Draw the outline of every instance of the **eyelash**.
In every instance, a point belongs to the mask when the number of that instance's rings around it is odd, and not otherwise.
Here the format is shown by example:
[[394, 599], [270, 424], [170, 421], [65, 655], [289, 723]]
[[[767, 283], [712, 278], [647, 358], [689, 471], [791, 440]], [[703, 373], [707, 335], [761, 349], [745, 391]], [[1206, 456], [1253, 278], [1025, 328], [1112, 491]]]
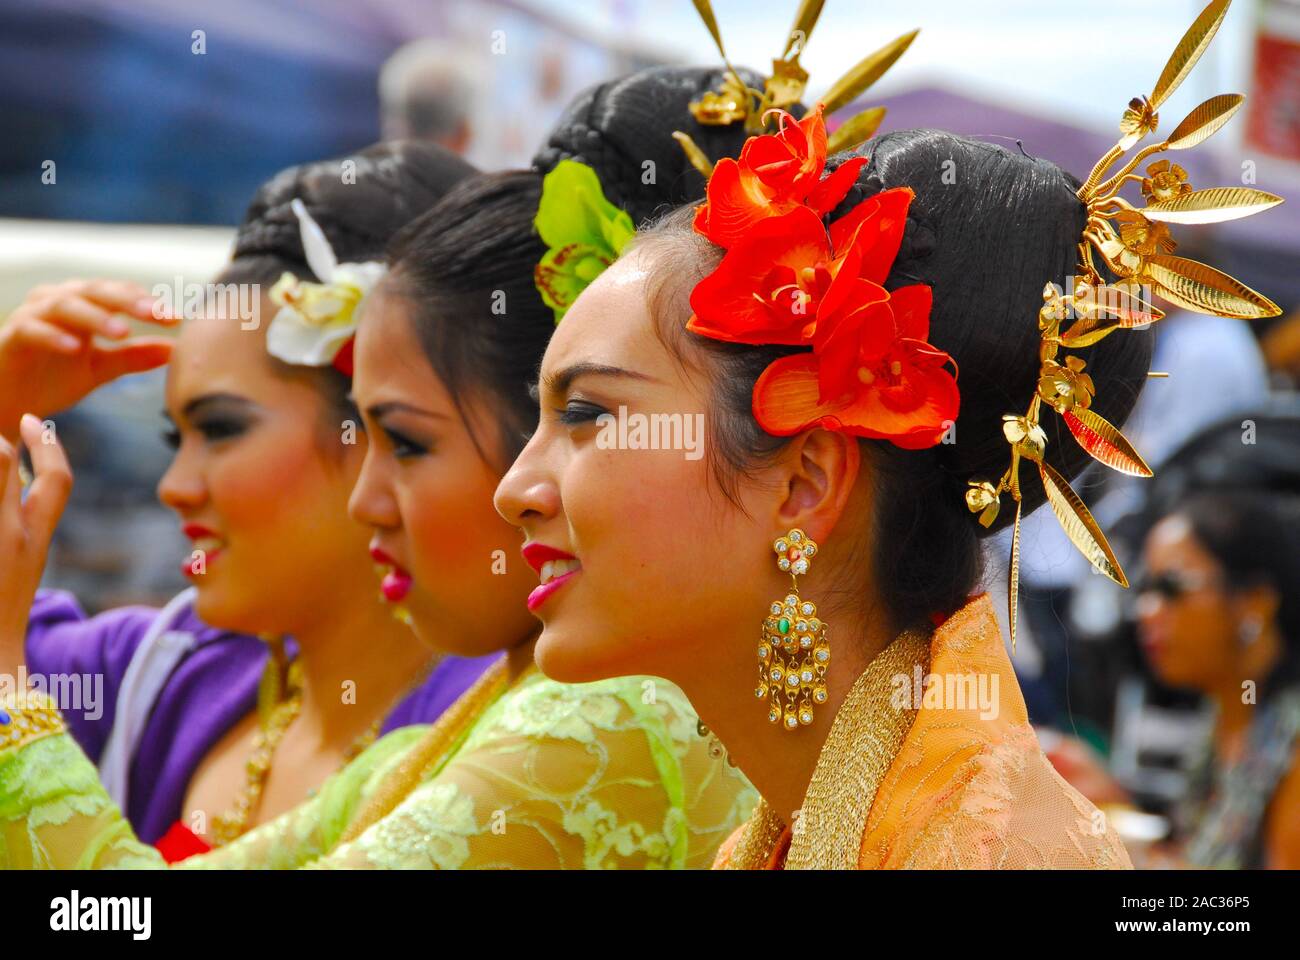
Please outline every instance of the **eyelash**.
[[[194, 428], [201, 433], [207, 442], [212, 443], [240, 436], [245, 432], [248, 425], [240, 421], [225, 419], [214, 419], [207, 421], [195, 423]], [[162, 436], [164, 443], [174, 450], [179, 448], [181, 441], [181, 433], [177, 428], [173, 427], [163, 431]]]
[[564, 409], [558, 411], [558, 418], [561, 423], [567, 426], [576, 426], [594, 421], [601, 415], [608, 412], [602, 407], [593, 403], [577, 400], [570, 400]]
[[415, 442], [401, 434], [389, 428], [383, 428], [384, 432], [392, 446], [394, 457], [400, 460], [426, 455], [430, 452], [430, 448]]

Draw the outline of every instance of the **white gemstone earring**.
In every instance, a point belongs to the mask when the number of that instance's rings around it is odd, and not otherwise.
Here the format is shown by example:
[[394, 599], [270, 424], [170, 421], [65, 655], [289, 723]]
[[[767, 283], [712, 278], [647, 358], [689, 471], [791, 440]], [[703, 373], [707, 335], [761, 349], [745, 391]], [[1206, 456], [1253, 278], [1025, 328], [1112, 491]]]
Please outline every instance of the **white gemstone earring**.
[[1238, 629], [1238, 636], [1239, 642], [1242, 647], [1248, 647], [1254, 644], [1259, 638], [1262, 633], [1263, 627], [1262, 623], [1258, 619], [1250, 618], [1240, 622]]
[[807, 573], [819, 546], [797, 527], [774, 542], [778, 568], [792, 576], [792, 592], [782, 600], [773, 601], [762, 626], [758, 651], [760, 674], [754, 696], [769, 703], [768, 720], [790, 731], [814, 721], [814, 705], [824, 704], [827, 699], [825, 680], [830, 658], [828, 627], [816, 617], [816, 604], [799, 596], [797, 577]]

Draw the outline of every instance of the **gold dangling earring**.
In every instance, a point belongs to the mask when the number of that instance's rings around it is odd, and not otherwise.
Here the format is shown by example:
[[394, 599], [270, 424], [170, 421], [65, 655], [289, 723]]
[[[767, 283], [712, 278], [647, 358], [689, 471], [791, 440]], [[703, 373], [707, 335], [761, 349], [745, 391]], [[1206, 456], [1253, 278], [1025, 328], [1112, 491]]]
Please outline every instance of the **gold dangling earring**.
[[754, 693], [759, 700], [769, 700], [769, 721], [790, 730], [813, 723], [815, 706], [827, 702], [826, 673], [831, 659], [827, 626], [816, 617], [816, 604], [799, 596], [797, 577], [807, 573], [819, 546], [796, 527], [773, 543], [779, 569], [792, 575], [792, 592], [782, 600], [774, 601], [762, 626], [758, 649], [759, 682]]

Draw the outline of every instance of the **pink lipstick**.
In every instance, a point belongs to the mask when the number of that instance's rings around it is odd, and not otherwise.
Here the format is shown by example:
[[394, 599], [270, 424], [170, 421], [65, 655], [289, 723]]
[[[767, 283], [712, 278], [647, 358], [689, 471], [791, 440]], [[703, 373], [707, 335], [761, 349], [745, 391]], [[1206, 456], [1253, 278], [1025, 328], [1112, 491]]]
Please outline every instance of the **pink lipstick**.
[[530, 612], [534, 612], [554, 593], [581, 571], [581, 564], [573, 555], [546, 545], [534, 542], [523, 545], [521, 552], [525, 560], [539, 574], [540, 584], [530, 594], [527, 600], [527, 606]]
[[397, 561], [373, 543], [370, 547], [370, 555], [374, 563], [391, 568], [383, 575], [380, 586], [383, 597], [390, 604], [400, 603], [408, 594], [413, 584], [412, 576], [400, 566]]

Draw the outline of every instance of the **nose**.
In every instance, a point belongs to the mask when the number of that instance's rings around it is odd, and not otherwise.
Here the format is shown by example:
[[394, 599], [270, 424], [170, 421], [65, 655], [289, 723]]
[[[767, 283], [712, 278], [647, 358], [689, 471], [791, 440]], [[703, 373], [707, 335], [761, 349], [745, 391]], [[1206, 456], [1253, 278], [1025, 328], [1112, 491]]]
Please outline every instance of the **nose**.
[[499, 482], [494, 497], [494, 505], [500, 515], [509, 523], [517, 527], [525, 528], [534, 523], [556, 517], [560, 512], [560, 492], [553, 473], [549, 468], [543, 455], [545, 442], [542, 430], [538, 430]]
[[191, 445], [182, 443], [176, 452], [169, 467], [159, 481], [156, 492], [160, 502], [182, 516], [199, 508], [207, 500], [207, 491], [204, 476]]
[[348, 502], [348, 513], [354, 521], [370, 527], [392, 529], [400, 526], [400, 511], [392, 491], [391, 483], [380, 461], [374, 444], [368, 444], [362, 465]]

